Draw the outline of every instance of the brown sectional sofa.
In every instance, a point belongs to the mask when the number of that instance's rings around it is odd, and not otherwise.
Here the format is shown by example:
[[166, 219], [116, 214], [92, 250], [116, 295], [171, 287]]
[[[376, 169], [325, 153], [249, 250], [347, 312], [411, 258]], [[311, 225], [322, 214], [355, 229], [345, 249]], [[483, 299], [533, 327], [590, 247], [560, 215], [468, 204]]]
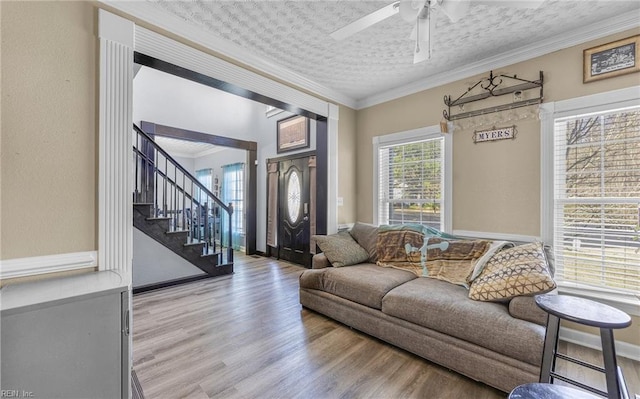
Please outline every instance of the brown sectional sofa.
[[[332, 267], [323, 253], [313, 256], [312, 270], [306, 270], [300, 277], [300, 303], [305, 307], [462, 374], [506, 392], [521, 384], [538, 381], [545, 333], [546, 314], [536, 306], [532, 297], [517, 297], [506, 303], [481, 302], [469, 299], [467, 290], [463, 287], [439, 280], [419, 277], [408, 271], [378, 266], [371, 262], [343, 267]], [[360, 246], [364, 243], [369, 254], [375, 253], [371, 246], [375, 240], [358, 240]]]

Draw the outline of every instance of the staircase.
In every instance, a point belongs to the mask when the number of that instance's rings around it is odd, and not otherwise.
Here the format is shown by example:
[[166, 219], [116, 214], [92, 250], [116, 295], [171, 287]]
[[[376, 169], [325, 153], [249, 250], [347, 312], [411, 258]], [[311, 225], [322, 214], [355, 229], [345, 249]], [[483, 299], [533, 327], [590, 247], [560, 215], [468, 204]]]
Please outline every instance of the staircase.
[[[231, 225], [232, 205], [226, 205], [159, 146], [154, 141], [151, 137], [134, 124], [133, 129], [133, 159], [135, 166], [133, 200], [133, 222], [135, 227], [144, 233], [206, 273], [205, 278], [233, 273], [233, 250], [231, 246], [232, 229]], [[178, 284], [182, 282], [173, 280], [161, 286]]]

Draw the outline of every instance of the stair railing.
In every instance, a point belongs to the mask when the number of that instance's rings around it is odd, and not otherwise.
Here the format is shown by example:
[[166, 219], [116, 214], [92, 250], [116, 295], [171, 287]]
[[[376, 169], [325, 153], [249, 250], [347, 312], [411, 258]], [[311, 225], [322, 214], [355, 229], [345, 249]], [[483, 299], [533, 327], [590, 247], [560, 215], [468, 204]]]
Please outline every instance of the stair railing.
[[[219, 264], [233, 263], [232, 232], [232, 218], [233, 208], [232, 204], [226, 205], [154, 141], [152, 137], [133, 124], [134, 143], [133, 148], [134, 174], [134, 203], [145, 203], [152, 206], [152, 217], [170, 219], [170, 232], [188, 231], [187, 245], [203, 243], [203, 255], [220, 254]], [[228, 233], [222, 234], [224, 228]], [[223, 255], [225, 252], [226, 247], [226, 260]]]

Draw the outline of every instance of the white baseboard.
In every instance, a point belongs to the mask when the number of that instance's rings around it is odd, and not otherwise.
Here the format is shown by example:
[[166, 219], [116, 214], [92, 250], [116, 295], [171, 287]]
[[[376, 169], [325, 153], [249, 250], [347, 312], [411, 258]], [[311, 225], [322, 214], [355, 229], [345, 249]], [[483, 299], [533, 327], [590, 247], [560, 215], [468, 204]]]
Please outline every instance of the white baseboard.
[[[601, 340], [600, 336], [579, 331], [564, 327], [560, 327], [559, 335], [559, 339], [568, 342], [601, 351], [602, 349]], [[640, 346], [621, 341], [615, 341], [616, 356], [623, 357], [636, 361], [640, 361]]]
[[525, 242], [531, 242], [540, 241], [540, 237], [524, 235], [513, 234], [509, 234], [489, 232], [470, 231], [464, 230], [453, 230], [453, 235], [474, 238], [478, 238], [498, 240], [506, 241]]
[[33, 257], [12, 259], [0, 261], [0, 280], [22, 277], [44, 274], [69, 271], [97, 266], [97, 251], [89, 251], [85, 252], [70, 253]]

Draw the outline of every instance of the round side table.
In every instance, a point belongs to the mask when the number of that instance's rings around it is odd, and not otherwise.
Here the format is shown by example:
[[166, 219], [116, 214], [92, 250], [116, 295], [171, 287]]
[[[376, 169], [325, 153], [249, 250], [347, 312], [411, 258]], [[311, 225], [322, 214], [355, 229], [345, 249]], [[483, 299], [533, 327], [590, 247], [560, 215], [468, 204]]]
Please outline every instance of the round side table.
[[[618, 399], [628, 397], [628, 393], [621, 369], [617, 365], [613, 329], [622, 329], [631, 325], [631, 319], [629, 315], [613, 307], [583, 298], [566, 295], [558, 295], [544, 294], [535, 296], [536, 304], [548, 313], [548, 318], [540, 377], [540, 383], [552, 383], [555, 378], [587, 390], [596, 394], [612, 399]], [[604, 362], [604, 368], [594, 365], [566, 355], [557, 353], [557, 348], [560, 319], [599, 328], [600, 332]], [[557, 357], [562, 359], [604, 373], [606, 378], [607, 393], [559, 374], [554, 370]]]

